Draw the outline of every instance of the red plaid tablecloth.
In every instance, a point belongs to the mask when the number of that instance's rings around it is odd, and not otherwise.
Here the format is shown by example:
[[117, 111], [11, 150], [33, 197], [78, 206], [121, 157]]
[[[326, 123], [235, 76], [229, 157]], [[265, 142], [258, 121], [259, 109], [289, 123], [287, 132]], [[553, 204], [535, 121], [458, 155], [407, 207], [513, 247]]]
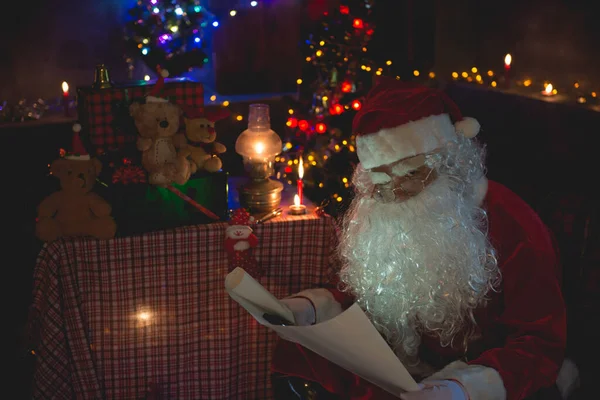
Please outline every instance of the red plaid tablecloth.
[[[223, 245], [226, 223], [183, 228], [105, 241], [82, 238], [59, 241], [44, 247], [38, 259], [34, 276], [34, 298], [30, 318], [30, 326], [36, 355], [33, 392], [35, 398], [72, 399], [139, 399], [145, 397], [147, 388], [152, 384], [160, 389], [163, 399], [268, 399], [272, 397], [270, 379], [270, 357], [277, 335], [260, 325], [243, 309], [229, 297], [224, 289], [224, 279], [228, 271], [227, 255]], [[336, 235], [333, 218], [309, 215], [300, 217], [282, 217], [258, 226], [255, 231], [261, 241], [254, 254], [267, 271], [260, 282], [278, 298], [328, 282], [333, 274], [332, 251]]]

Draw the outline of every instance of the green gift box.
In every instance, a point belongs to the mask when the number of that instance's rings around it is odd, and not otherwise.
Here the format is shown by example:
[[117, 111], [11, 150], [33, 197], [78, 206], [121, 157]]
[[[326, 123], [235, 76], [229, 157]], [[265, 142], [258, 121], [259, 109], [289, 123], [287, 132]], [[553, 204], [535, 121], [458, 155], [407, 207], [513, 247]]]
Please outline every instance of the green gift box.
[[[160, 230], [169, 229], [185, 226], [217, 222], [171, 190], [147, 184], [138, 183], [126, 185], [114, 184], [105, 189], [103, 196], [110, 202], [113, 209], [112, 214], [117, 224], [117, 236], [127, 236]], [[174, 188], [217, 216], [222, 221], [226, 220], [228, 211], [228, 174], [224, 172], [196, 174], [184, 185], [172, 184]]]

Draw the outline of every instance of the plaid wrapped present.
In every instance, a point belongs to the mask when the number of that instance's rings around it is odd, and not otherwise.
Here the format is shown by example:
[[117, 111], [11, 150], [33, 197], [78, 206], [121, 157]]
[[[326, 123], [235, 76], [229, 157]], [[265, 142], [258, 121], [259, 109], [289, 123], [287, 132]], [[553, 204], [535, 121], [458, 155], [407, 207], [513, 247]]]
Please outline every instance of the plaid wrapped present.
[[[128, 148], [135, 148], [135, 142], [137, 138], [137, 132], [133, 120], [129, 114], [129, 105], [136, 100], [141, 100], [153, 87], [154, 83], [141, 81], [133, 84], [120, 85], [107, 89], [95, 89], [91, 87], [77, 88], [78, 116], [83, 129], [84, 136], [88, 138], [88, 144], [93, 152], [98, 155], [106, 152]], [[202, 84], [186, 79], [166, 79], [162, 96], [170, 98], [172, 102], [183, 107], [194, 108], [200, 112], [204, 110], [204, 93]]]

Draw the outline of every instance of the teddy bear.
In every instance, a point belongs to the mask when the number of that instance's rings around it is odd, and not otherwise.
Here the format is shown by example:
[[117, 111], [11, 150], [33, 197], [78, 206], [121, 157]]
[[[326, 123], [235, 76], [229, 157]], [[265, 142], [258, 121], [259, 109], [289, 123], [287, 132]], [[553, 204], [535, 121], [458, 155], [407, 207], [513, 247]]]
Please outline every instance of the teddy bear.
[[187, 140], [187, 144], [183, 147], [181, 153], [191, 161], [191, 169], [192, 173], [202, 170], [209, 172], [218, 172], [222, 167], [222, 162], [218, 155], [226, 152], [226, 147], [222, 144], [216, 141], [216, 134], [214, 126], [215, 122], [229, 116], [228, 109], [219, 109], [215, 111], [201, 112], [194, 110], [188, 110], [184, 118], [185, 124], [185, 136]]
[[108, 239], [113, 238], [116, 232], [116, 224], [111, 215], [111, 207], [104, 199], [91, 191], [101, 170], [101, 164], [98, 159], [89, 157], [79, 137], [80, 125], [76, 123], [73, 128], [74, 132], [72, 151], [65, 156], [54, 161], [50, 168], [51, 174], [57, 177], [60, 181], [61, 190], [55, 192], [43, 200], [38, 207], [38, 216], [36, 226], [36, 236], [44, 242], [51, 242], [61, 237], [80, 236], [91, 236], [101, 239]]
[[155, 185], [165, 187], [175, 183], [182, 185], [188, 181], [191, 173], [191, 162], [184, 156], [178, 153], [177, 148], [185, 145], [185, 136], [178, 133], [182, 110], [176, 105], [163, 98], [157, 97], [164, 85], [164, 78], [169, 74], [164, 70], [159, 69], [160, 77], [151, 92], [146, 97], [144, 102], [135, 102], [130, 105], [130, 113], [140, 136], [137, 141], [136, 146], [142, 153], [142, 165], [149, 173], [148, 183]]

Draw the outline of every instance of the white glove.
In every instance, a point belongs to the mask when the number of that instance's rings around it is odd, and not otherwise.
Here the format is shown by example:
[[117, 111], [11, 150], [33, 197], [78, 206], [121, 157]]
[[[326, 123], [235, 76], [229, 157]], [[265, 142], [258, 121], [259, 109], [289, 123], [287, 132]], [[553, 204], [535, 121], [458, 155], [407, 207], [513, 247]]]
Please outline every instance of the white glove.
[[420, 384], [421, 389], [420, 391], [408, 392], [401, 394], [400, 397], [403, 400], [469, 400], [469, 396], [461, 384], [452, 380], [439, 380], [437, 381], [427, 381]]
[[294, 323], [297, 326], [304, 326], [313, 325], [316, 321], [316, 311], [311, 301], [306, 298], [302, 297], [291, 297], [289, 298], [285, 298], [279, 301], [287, 306], [292, 312], [295, 320]]

